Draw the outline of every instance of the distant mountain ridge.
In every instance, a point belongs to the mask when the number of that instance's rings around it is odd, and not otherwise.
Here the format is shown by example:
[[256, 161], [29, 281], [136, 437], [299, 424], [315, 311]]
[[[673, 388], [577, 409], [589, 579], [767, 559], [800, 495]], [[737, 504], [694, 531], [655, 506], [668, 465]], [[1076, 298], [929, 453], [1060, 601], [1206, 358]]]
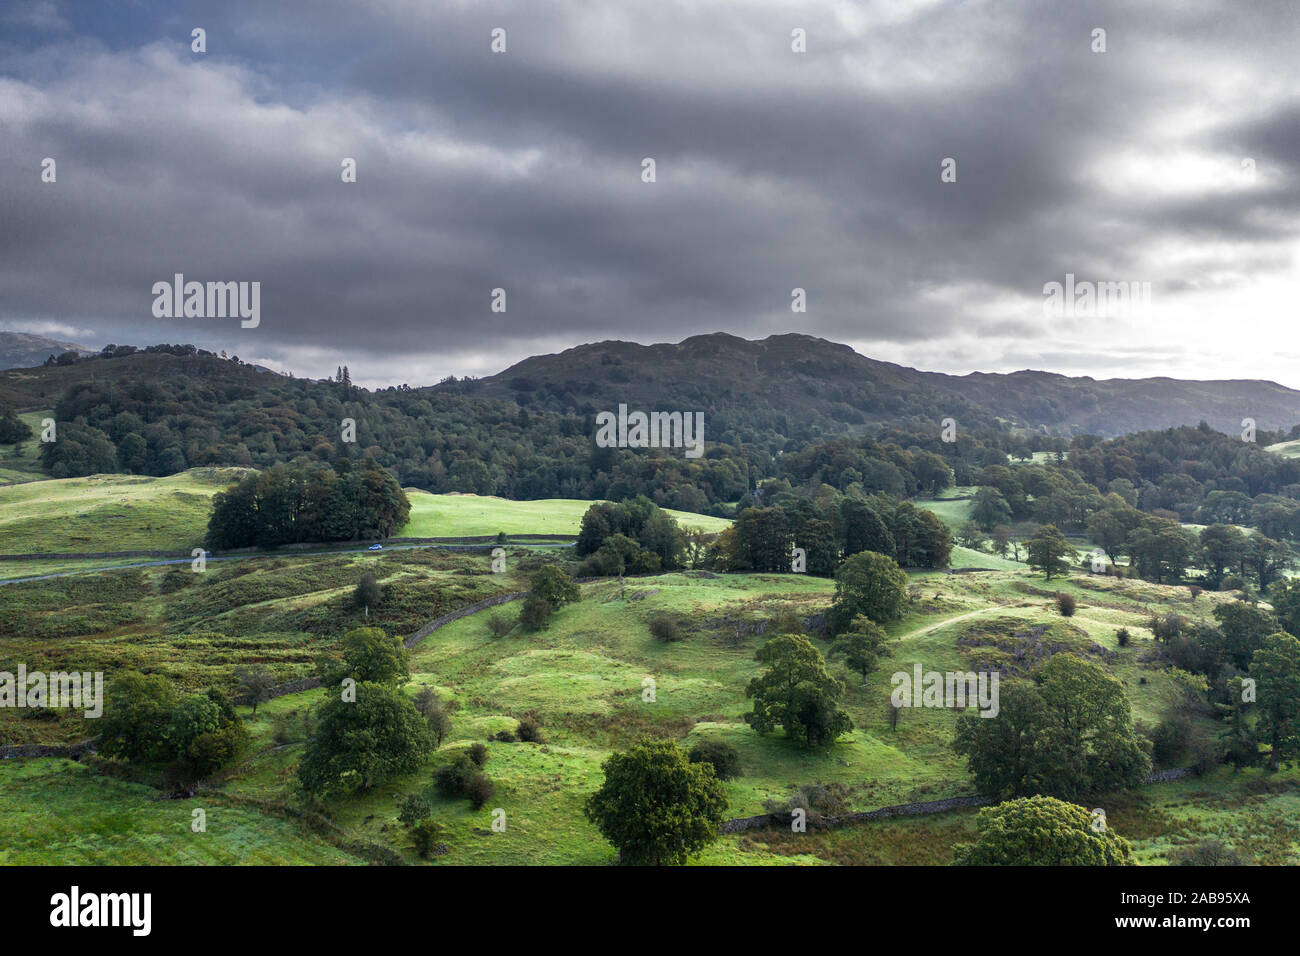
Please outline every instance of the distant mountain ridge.
[[[947, 416], [968, 427], [1006, 425], [1064, 435], [1093, 434], [1108, 437], [1206, 422], [1220, 432], [1238, 433], [1247, 417], [1260, 429], [1288, 431], [1300, 421], [1300, 391], [1261, 380], [1194, 381], [1165, 378], [1099, 380], [1041, 371], [956, 375], [923, 371], [863, 356], [848, 346], [794, 332], [750, 341], [722, 332], [652, 346], [616, 340], [585, 344], [558, 353], [528, 357], [494, 376], [441, 383], [410, 390], [430, 397], [450, 392], [469, 398], [516, 402], [525, 409], [591, 416], [627, 403], [629, 409], [705, 412], [709, 437], [761, 443], [775, 435], [800, 439], [894, 427], [935, 426]], [[166, 348], [181, 354], [139, 352], [110, 358], [99, 356], [61, 367], [40, 367], [49, 354], [80, 347], [22, 333], [0, 333], [0, 345], [27, 340], [41, 343], [30, 366], [0, 371], [0, 402], [22, 410], [49, 407], [71, 386], [89, 381], [133, 383], [177, 375], [278, 390], [286, 377], [257, 366], [224, 360], [191, 346]], [[290, 378], [304, 395], [337, 392], [336, 383]]]
[[1137, 431], [1206, 423], [1223, 432], [1240, 431], [1243, 418], [1253, 418], [1260, 429], [1287, 429], [1300, 421], [1300, 392], [1263, 380], [1196, 381], [1161, 378], [1099, 380], [1041, 371], [955, 375], [925, 371], [871, 359], [845, 345], [794, 332], [751, 341], [721, 332], [688, 338], [677, 344], [642, 345], [615, 340], [583, 345], [555, 354], [529, 357], [498, 374], [476, 382], [472, 393], [558, 409], [613, 408], [621, 402], [653, 409], [687, 408], [718, 412], [733, 406], [766, 419], [782, 417], [829, 426], [895, 423], [906, 419], [951, 417], [974, 424], [997, 419], [1023, 427], [1070, 434], [1090, 433], [1110, 437]]
[[23, 368], [41, 365], [52, 354], [56, 356], [63, 352], [74, 351], [84, 354], [89, 354], [94, 351], [86, 346], [29, 333], [0, 330], [0, 369]]

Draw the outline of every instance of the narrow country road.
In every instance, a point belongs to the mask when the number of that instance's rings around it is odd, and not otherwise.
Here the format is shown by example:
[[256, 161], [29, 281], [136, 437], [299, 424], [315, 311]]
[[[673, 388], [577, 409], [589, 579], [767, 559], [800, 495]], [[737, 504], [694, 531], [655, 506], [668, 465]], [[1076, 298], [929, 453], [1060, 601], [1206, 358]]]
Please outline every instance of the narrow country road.
[[[368, 546], [336, 550], [317, 551], [256, 553], [233, 555], [209, 555], [205, 559], [209, 562], [277, 558], [310, 557], [330, 555], [368, 553], [379, 554], [402, 550], [439, 549], [466, 551], [488, 550], [497, 545], [489, 543], [466, 545], [424, 544], [387, 546], [380, 551], [371, 552]], [[7, 579], [0, 579], [0, 586], [117, 570], [173, 565], [190, 564], [194, 558], [175, 558], [154, 560], [127, 564], [104, 565], [48, 574]], [[571, 547], [573, 542], [558, 542], [510, 544], [506, 547], [538, 548]], [[56, 560], [78, 560], [77, 555], [73, 554]], [[32, 559], [36, 561], [57, 559]]]

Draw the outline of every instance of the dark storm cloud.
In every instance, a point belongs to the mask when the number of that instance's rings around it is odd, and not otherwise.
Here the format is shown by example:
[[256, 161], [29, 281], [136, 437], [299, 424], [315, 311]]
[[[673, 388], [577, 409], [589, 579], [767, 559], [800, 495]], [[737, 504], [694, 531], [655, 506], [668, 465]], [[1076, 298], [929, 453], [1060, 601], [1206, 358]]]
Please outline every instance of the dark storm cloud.
[[[449, 372], [491, 372], [524, 355], [609, 337], [658, 342], [719, 329], [750, 337], [795, 330], [844, 341], [918, 350], [914, 364], [960, 363], [962, 336], [983, 336], [982, 360], [998, 366], [1069, 355], [1127, 367], [1141, 359], [1110, 348], [1076, 351], [1041, 315], [1041, 285], [1069, 273], [1098, 280], [1147, 280], [1171, 297], [1268, 278], [1291, 268], [1296, 226], [1294, 15], [1287, 4], [955, 4], [930, 2], [775, 4], [405, 3], [395, 2], [139, 6], [123, 21], [86, 20], [77, 6], [52, 6], [0, 51], [0, 143], [0, 324], [59, 322], [98, 330], [101, 341], [193, 341], [318, 375], [346, 361], [363, 382], [427, 382]], [[252, 331], [227, 320], [154, 320], [150, 287], [177, 271], [193, 279], [261, 280], [263, 322]], [[1227, 181], [1247, 155], [1260, 167], [1253, 189], [1212, 188], [1197, 177], [1220, 166]], [[41, 157], [58, 159], [58, 184], [39, 183]], [[189, 29], [208, 30], [208, 55], [189, 52]], [[358, 159], [358, 183], [339, 182], [342, 157]], [[488, 51], [490, 29], [507, 29], [507, 54]], [[807, 29], [808, 54], [790, 52], [791, 28]], [[809, 312], [790, 313], [790, 290], [807, 289]], [[957, 159], [958, 183], [939, 182], [944, 157]], [[494, 287], [507, 289], [508, 312], [488, 311]], [[1093, 28], [1107, 29], [1107, 54], [1089, 51]], [[640, 161], [655, 158], [659, 182], [641, 183]]]

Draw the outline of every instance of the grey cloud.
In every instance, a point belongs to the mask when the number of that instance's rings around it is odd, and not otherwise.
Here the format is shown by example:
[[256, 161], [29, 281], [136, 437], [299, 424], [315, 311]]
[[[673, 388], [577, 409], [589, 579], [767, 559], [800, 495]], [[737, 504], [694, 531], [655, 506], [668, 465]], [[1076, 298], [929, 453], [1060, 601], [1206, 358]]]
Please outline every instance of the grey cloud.
[[[1293, 76], [1294, 20], [1284, 4], [1181, 6], [1177, 3], [939, 6], [852, 36], [825, 3], [802, 9], [671, 4], [598, 10], [588, 3], [186, 5], [133, 43], [56, 39], [0, 57], [1, 166], [0, 321], [60, 321], [102, 329], [102, 339], [193, 341], [287, 364], [300, 374], [324, 374], [350, 356], [366, 381], [387, 381], [394, 362], [447, 374], [591, 339], [662, 341], [717, 329], [753, 337], [792, 329], [838, 340], [938, 343], [973, 330], [1034, 340], [1040, 367], [1062, 357], [1087, 365], [1035, 320], [1043, 283], [1070, 273], [1097, 279], [1154, 279], [1170, 295], [1196, 293], [1224, 243], [1238, 249], [1223, 271], [1258, 279], [1287, 271], [1296, 234], [1295, 115], [1279, 77]], [[1106, 193], [1079, 175], [1133, 149], [1158, 162], [1166, 145], [1150, 129], [1203, 94], [1209, 118], [1189, 148], [1264, 156], [1287, 173], [1255, 193], [1146, 198]], [[179, 270], [194, 278], [261, 279], [264, 322], [259, 329], [152, 319], [150, 284]], [[1206, 51], [1260, 74], [1261, 99], [1240, 116], [1185, 82]], [[1024, 310], [991, 318], [984, 301], [938, 307], [923, 291], [975, 285], [1022, 302]], [[1197, 275], [1151, 274], [1150, 249], [1169, 242], [1205, 249]], [[190, 56], [183, 23], [203, 15], [212, 54]], [[40, 184], [36, 165], [45, 154], [59, 158], [59, 184]], [[509, 53], [488, 53], [488, 30], [507, 26]], [[789, 53], [790, 27], [808, 29], [809, 54]], [[1110, 53], [1087, 51], [1092, 27], [1107, 28]], [[339, 159], [358, 159], [359, 182], [339, 183]], [[808, 289], [809, 313], [790, 313], [790, 289]], [[487, 311], [491, 288], [509, 292], [506, 315]], [[957, 158], [958, 183], [939, 182], [939, 161]], [[642, 156], [658, 160], [658, 183], [639, 181]]]

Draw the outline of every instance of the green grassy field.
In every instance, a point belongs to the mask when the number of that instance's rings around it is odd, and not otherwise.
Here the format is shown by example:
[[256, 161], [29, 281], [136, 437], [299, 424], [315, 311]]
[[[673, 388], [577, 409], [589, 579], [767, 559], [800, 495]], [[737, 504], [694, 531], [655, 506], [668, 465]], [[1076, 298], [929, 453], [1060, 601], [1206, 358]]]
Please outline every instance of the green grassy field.
[[1280, 456], [1289, 458], [1300, 457], [1300, 439], [1273, 444], [1265, 447], [1267, 451], [1272, 452]]
[[931, 498], [927, 499], [917, 499], [916, 506], [932, 512], [938, 517], [955, 533], [970, 519], [973, 508], [973, 501], [968, 498]]
[[[211, 509], [211, 497], [238, 479], [244, 470], [231, 468], [200, 468], [163, 478], [122, 475], [98, 475], [84, 478], [40, 480], [0, 487], [0, 554], [77, 553], [141, 550], [186, 551], [202, 545]], [[398, 537], [449, 537], [497, 534], [576, 534], [590, 501], [567, 499], [520, 501], [468, 495], [436, 495], [407, 488], [412, 507], [410, 522], [398, 532]], [[719, 532], [730, 524], [728, 519], [670, 511], [683, 527]], [[0, 569], [0, 576], [14, 576], [5, 569]]]
[[955, 545], [952, 550], [950, 562], [953, 569], [979, 568], [1003, 570], [1025, 569], [1025, 565], [1010, 559], [986, 552]]
[[[475, 495], [436, 495], [410, 488], [405, 490], [411, 503], [410, 521], [398, 532], [401, 537], [481, 536], [503, 531], [508, 534], [577, 534], [584, 514], [593, 502], [573, 499], [550, 499], [522, 501]], [[676, 511], [668, 511], [683, 528], [693, 528], [711, 532], [720, 531], [731, 525], [728, 519]]]
[[[441, 861], [459, 864], [611, 863], [615, 855], [581, 814], [582, 800], [600, 784], [600, 761], [644, 734], [667, 736], [687, 746], [704, 739], [726, 739], [739, 750], [745, 775], [726, 784], [731, 816], [755, 815], [805, 782], [840, 783], [854, 810], [972, 792], [969, 777], [949, 745], [957, 714], [943, 710], [906, 710], [896, 729], [886, 720], [890, 674], [902, 669], [969, 669], [974, 659], [1046, 624], [1052, 642], [1107, 666], [1125, 685], [1138, 720], [1153, 724], [1161, 715], [1167, 681], [1144, 623], [1155, 608], [1205, 618], [1221, 596], [1080, 574], [1050, 584], [1019, 569], [951, 575], [931, 572], [910, 575], [913, 601], [907, 616], [888, 629], [894, 643], [865, 684], [834, 661], [856, 729], [828, 749], [808, 751], [747, 727], [743, 686], [760, 669], [753, 659], [764, 622], [785, 607], [807, 616], [824, 609], [832, 593], [831, 581], [795, 575], [712, 575], [688, 572], [582, 586], [582, 601], [561, 611], [548, 631], [493, 638], [486, 625], [489, 614], [516, 614], [516, 604], [466, 617], [434, 633], [413, 650], [408, 694], [427, 684], [458, 705], [451, 735], [419, 772], [331, 806], [332, 816], [348, 840], [387, 846], [418, 863], [395, 809], [408, 792], [429, 795], [451, 850]], [[485, 591], [519, 586], [483, 573], [480, 556], [411, 553], [257, 561], [252, 571], [228, 569], [182, 587], [175, 570], [110, 572], [83, 580], [61, 595], [0, 599], [34, 615], [51, 637], [0, 647], [0, 656], [42, 655], [95, 667], [144, 666], [191, 686], [224, 681], [239, 660], [267, 660], [286, 678], [307, 672], [312, 655], [354, 621], [338, 618], [348, 583], [367, 561], [393, 593], [396, 604], [373, 620], [397, 633]], [[293, 775], [304, 742], [303, 718], [324, 691], [279, 697], [248, 716], [255, 749], [209, 797], [161, 803], [147, 789], [111, 781], [62, 759], [9, 761], [0, 766], [0, 800], [26, 809], [13, 824], [9, 862], [27, 862], [46, 844], [69, 861], [136, 862], [196, 805], [223, 807], [222, 839], [194, 840], [182, 833], [158, 860], [224, 862], [244, 840], [263, 848], [256, 862], [355, 862], [351, 855], [278, 817], [267, 819], [253, 807], [294, 802]], [[1171, 847], [1219, 834], [1263, 862], [1297, 862], [1300, 834], [1294, 826], [1295, 774], [1226, 773], [1107, 797], [1110, 823], [1135, 841], [1142, 862], [1163, 864]], [[767, 829], [722, 837], [697, 863], [947, 863], [953, 843], [971, 838], [975, 814], [963, 811], [923, 818], [898, 819], [799, 836]], [[545, 744], [487, 742], [496, 795], [482, 812], [437, 796], [431, 785], [433, 771], [452, 754], [515, 724], [526, 713], [541, 722]], [[61, 735], [46, 722], [11, 719], [1, 724], [10, 740], [19, 723], [31, 739], [74, 739], [86, 729], [73, 720]], [[657, 612], [678, 617], [686, 639], [667, 645], [651, 637], [646, 621]], [[132, 620], [97, 620], [129, 592], [151, 594]], [[1075, 594], [1079, 611], [1067, 621], [1052, 610], [1057, 590]], [[506, 831], [491, 830], [491, 810], [505, 811]], [[1122, 649], [1114, 637], [1121, 625], [1135, 638]], [[417, 595], [433, 595], [428, 605], [410, 606]], [[59, 608], [79, 608], [72, 620]]]
[[[6, 811], [0, 815], [0, 865], [345, 865], [365, 862], [284, 820], [249, 809], [224, 805], [224, 799], [163, 800], [152, 787], [111, 779], [68, 759], [0, 761], [0, 790]], [[205, 831], [193, 832], [194, 809], [203, 809]]]
[[[964, 765], [951, 748], [957, 713], [940, 709], [908, 709], [892, 727], [887, 702], [896, 671], [981, 669], [994, 659], [1015, 667], [1017, 648], [1036, 641], [1100, 663], [1122, 681], [1137, 720], [1150, 727], [1162, 718], [1169, 686], [1166, 665], [1146, 626], [1152, 613], [1174, 610], [1201, 621], [1230, 596], [1078, 573], [1048, 582], [1011, 561], [956, 547], [952, 565], [968, 573], [910, 573], [911, 604], [904, 618], [888, 627], [892, 643], [866, 682], [832, 658], [830, 671], [847, 684], [843, 703], [856, 728], [830, 747], [805, 751], [776, 734], [758, 735], [745, 722], [745, 684], [761, 670], [753, 658], [773, 617], [789, 609], [812, 621], [830, 605], [834, 582], [804, 575], [684, 572], [582, 585], [582, 601], [560, 610], [547, 631], [491, 636], [489, 618], [518, 614], [518, 603], [467, 616], [433, 633], [411, 650], [408, 695], [427, 684], [456, 705], [451, 734], [418, 772], [328, 807], [338, 831], [313, 829], [270, 809], [297, 805], [294, 776], [322, 690], [286, 695], [245, 714], [255, 744], [246, 758], [193, 800], [161, 800], [159, 792], [57, 757], [0, 761], [0, 806], [0, 862], [357, 863], [360, 846], [382, 845], [420, 864], [396, 815], [400, 799], [417, 791], [430, 797], [450, 850], [433, 864], [609, 864], [616, 856], [581, 812], [583, 799], [601, 784], [601, 761], [644, 735], [665, 736], [683, 745], [719, 738], [737, 747], [745, 773], [726, 784], [730, 817], [755, 815], [806, 783], [841, 784], [854, 810], [974, 792]], [[0, 661], [24, 661], [30, 670], [144, 670], [165, 675], [179, 690], [232, 689], [234, 668], [254, 662], [269, 666], [277, 682], [306, 676], [346, 630], [366, 622], [404, 636], [443, 613], [490, 595], [524, 588], [531, 569], [563, 557], [510, 547], [508, 574], [490, 574], [487, 554], [422, 550], [336, 555], [290, 555], [211, 564], [203, 575], [182, 566], [120, 570], [0, 587]], [[1261, 863], [1300, 863], [1296, 771], [1215, 775], [1104, 797], [1110, 825], [1134, 841], [1141, 862], [1161, 865], [1176, 846], [1217, 835]], [[975, 814], [963, 811], [797, 835], [770, 829], [725, 836], [695, 861], [701, 864], [948, 863], [955, 843], [972, 838]], [[432, 509], [449, 499], [458, 534], [473, 534], [476, 507], [507, 534], [556, 532], [525, 527], [529, 507], [561, 523], [581, 515], [568, 504], [414, 494]], [[486, 743], [496, 794], [482, 811], [437, 795], [431, 784], [436, 768], [475, 741]], [[95, 730], [83, 717], [0, 710], [0, 744], [83, 740]], [[49, 490], [27, 485], [32, 501], [63, 502], [31, 536], [45, 537], [106, 489], [84, 479]], [[364, 571], [374, 572], [386, 596], [367, 618], [351, 601], [352, 590]], [[505, 743], [488, 739], [528, 715], [540, 722], [545, 743]], [[685, 639], [666, 645], [649, 634], [649, 620], [660, 613], [677, 619]], [[193, 494], [193, 485], [140, 480], [139, 512], [147, 512], [152, 492]], [[1054, 610], [1057, 591], [1074, 595], [1078, 612], [1067, 620]], [[190, 810], [208, 809], [208, 833], [190, 833]], [[496, 808], [505, 812], [505, 832], [490, 828]], [[1115, 638], [1122, 626], [1133, 635], [1125, 648]]]
[[0, 552], [12, 554], [144, 550], [182, 551], [201, 546], [211, 508], [211, 497], [238, 479], [241, 469], [194, 469], [162, 479], [145, 476], [100, 475], [83, 478], [41, 480], [0, 488]]

